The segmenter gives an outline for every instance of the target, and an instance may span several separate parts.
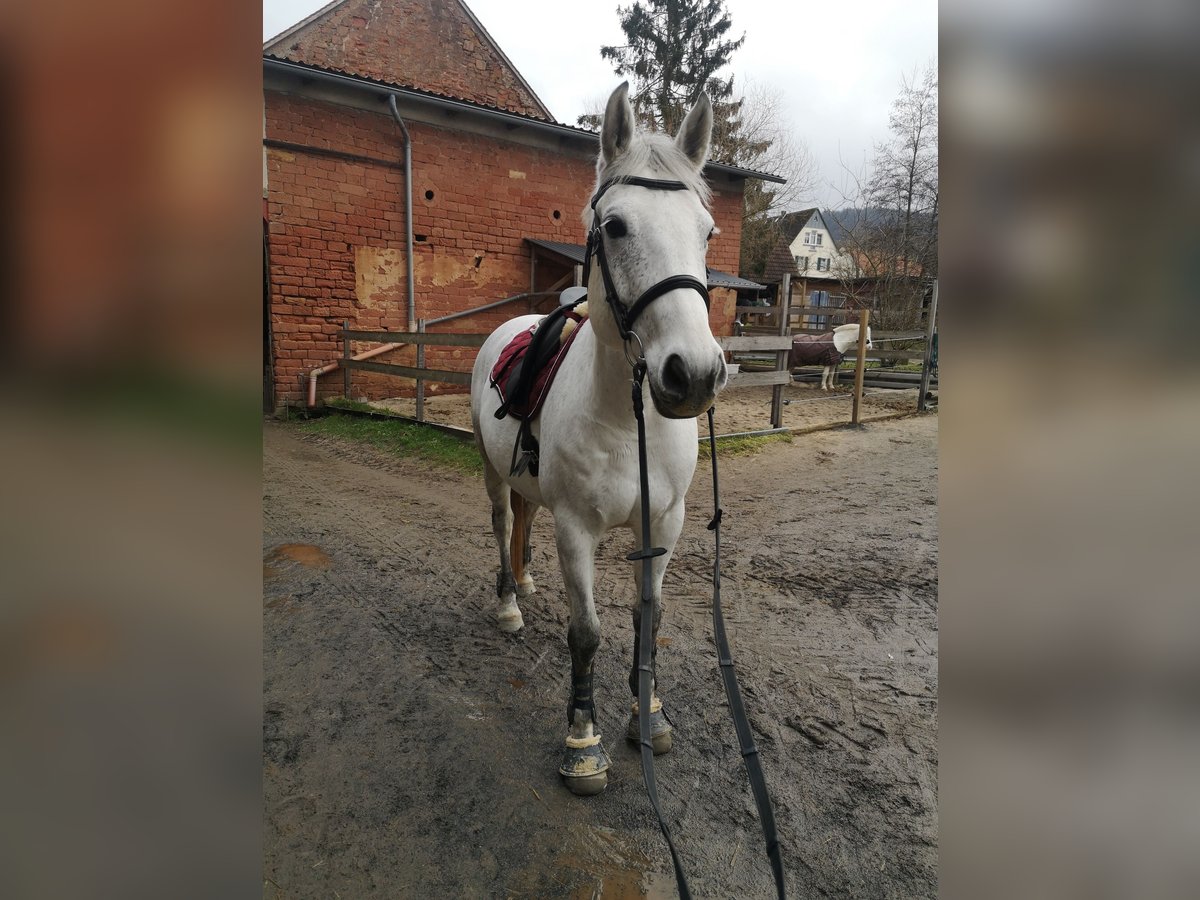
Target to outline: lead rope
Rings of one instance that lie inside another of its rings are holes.
[[[748,723],[726,634],[721,604],[720,585],[720,526],[722,515],[719,498],[719,487],[714,424],[714,409],[710,407],[707,413],[713,481],[713,501],[714,515],[707,527],[714,532],[715,544],[713,575],[713,627],[719,665],[742,757],[756,805],[778,896],[782,900],[786,897],[781,851],[772,806],[763,775],[757,749]]]
[[[665,548],[650,547],[650,522],[648,488],[648,465],[645,450],[645,427],[643,411],[642,384],[646,371],[644,358],[633,364],[633,382],[632,397],[638,433],[642,547],[626,557],[632,561],[642,561],[638,658],[639,741],[642,772],[648,796],[669,849],[681,900],[691,900],[691,894],[675,847],[662,814],[657,794],[650,729],[650,702],[652,690],[653,604],[653,585],[651,573],[651,558],[665,554]]]

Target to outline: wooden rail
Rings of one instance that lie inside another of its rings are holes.
[[[490,335],[475,333],[447,333],[368,331],[345,328],[336,333],[343,343],[343,358],[340,362],[345,370],[344,394],[350,400],[349,373],[353,370],[363,371],[414,379],[417,383],[419,395],[423,393],[424,382],[430,381],[470,386],[472,373],[429,368],[422,365],[406,366],[351,358],[350,341],[377,341],[383,343],[395,343],[412,344],[422,348],[426,346],[444,346],[481,347]],[[424,422],[423,402],[417,404],[417,421]]]
[[[350,340],[377,341],[384,343],[401,343],[419,345],[454,346],[480,347],[490,335],[486,334],[462,334],[440,333],[339,330],[338,337]]]

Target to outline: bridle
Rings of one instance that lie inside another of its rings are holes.
[[[647,289],[628,307],[620,301],[610,273],[596,204],[606,191],[615,184],[628,184],[655,190],[688,190],[682,182],[631,177],[604,182],[590,201],[594,216],[585,251],[584,285],[589,284],[588,277],[593,254],[597,260],[604,282],[606,298],[624,343],[625,355],[632,369],[632,401],[637,424],[642,546],[626,557],[642,564],[637,670],[638,674],[639,738],[641,764],[647,794],[669,849],[681,900],[690,900],[691,894],[660,806],[657,794],[650,729],[650,706],[656,653],[653,632],[653,591],[650,560],[666,553],[665,548],[651,546],[649,494],[644,415],[643,384],[646,373],[644,349],[632,325],[651,302],[675,288],[692,288],[703,297],[707,309],[711,300],[706,285],[687,275],[668,276]],[[741,696],[725,630],[720,593],[720,509],[713,407],[707,411],[713,479],[714,515],[708,526],[715,538],[713,577],[713,623],[719,666],[749,783],[756,803],[779,900],[786,898],[781,854],[771,802]]]
[[[675,289],[688,288],[695,290],[703,299],[707,310],[710,305],[710,296],[706,285],[690,275],[671,275],[648,287],[631,305],[622,304],[612,278],[605,249],[602,224],[596,209],[597,203],[611,187],[618,185],[631,185],[650,189],[671,191],[688,190],[688,185],[678,181],[633,177],[606,180],[597,190],[589,202],[594,216],[588,233],[584,261],[583,284],[588,286],[592,257],[597,260],[605,288],[605,298],[612,312],[622,340],[628,344],[632,336],[640,346],[641,342],[632,329],[640,315],[654,300]]]

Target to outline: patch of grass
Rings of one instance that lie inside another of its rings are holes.
[[[399,456],[415,456],[465,473],[482,474],[482,463],[474,444],[439,432],[431,428],[398,420],[362,418],[333,414],[299,423],[297,427],[309,432],[360,442]],[[356,404],[361,407],[371,408],[366,404]]]
[[[779,434],[732,437],[717,440],[717,451],[718,457],[735,457],[752,455],[761,451],[770,445],[778,443],[792,443],[792,437],[790,433],[784,432]],[[710,457],[709,439],[705,439],[699,443],[698,457],[702,462]]]
[[[923,369],[922,363],[901,363],[890,366],[883,366],[879,361],[868,361],[865,365],[865,369],[878,369],[885,372],[890,371],[911,372],[920,373]],[[848,370],[853,371],[853,366],[850,366]]]
[[[375,406],[368,402],[356,401],[338,397],[327,398],[324,402],[327,407],[362,412],[375,412],[386,413],[389,411],[381,407]]]
[[[439,432],[434,429],[396,419],[344,416],[335,414],[295,422],[297,427],[309,432],[363,443],[399,456],[414,456],[469,474],[482,474],[482,462],[474,444]],[[717,438],[717,454],[722,458],[753,455],[776,443],[792,443],[792,434],[784,432],[779,434]],[[339,400],[326,404],[334,409],[341,408],[378,413],[378,408],[359,402]],[[698,445],[698,458],[702,463],[709,458],[709,444],[706,436]]]

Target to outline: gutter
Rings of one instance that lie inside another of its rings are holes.
[[[409,332],[415,330],[415,302],[413,248],[413,200],[411,138],[404,122],[399,113],[396,102],[396,94],[388,94],[388,105],[390,112],[402,131],[405,143],[404,158],[406,229],[407,297],[407,323]]]

